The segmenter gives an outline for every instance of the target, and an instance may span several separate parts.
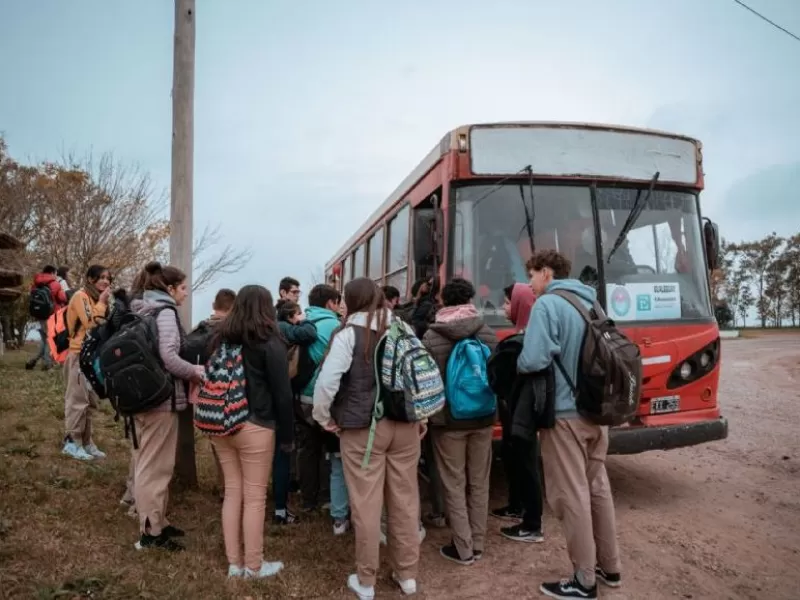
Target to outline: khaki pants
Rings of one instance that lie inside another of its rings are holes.
[[[271,473],[275,448],[275,431],[248,422],[239,432],[229,436],[211,438],[224,474],[224,490],[225,496],[222,511],[222,525],[227,558],[230,565],[241,566],[257,571],[261,568],[263,557],[263,534],[267,485]]]
[[[135,460],[135,452],[132,448],[129,464],[129,469],[126,484],[126,489],[121,501],[127,504],[131,505],[135,503],[134,489],[136,461]]]
[[[374,586],[379,563],[381,512],[385,499],[387,513],[389,562],[394,572],[403,580],[416,578],[419,560],[419,495],[417,467],[420,456],[419,425],[411,423],[401,423],[384,419],[378,422],[369,463],[365,469],[361,468],[369,435],[369,429],[345,430],[341,433],[341,452],[356,539],[356,567],[360,583],[365,586]]]
[[[90,392],[86,385],[83,375],[80,370],[78,353],[70,351],[67,355],[63,369],[63,374],[66,386],[65,403],[65,435],[76,443],[84,447],[92,443],[92,419],[91,410],[97,406],[94,394]]]
[[[135,431],[139,448],[135,450],[134,497],[139,517],[141,533],[156,536],[169,524],[166,518],[169,485],[173,475],[176,457],[178,434],[178,414],[173,412],[151,411],[134,416]]]
[[[444,492],[444,499],[446,510],[452,532],[453,541],[462,559],[468,559],[473,556],[473,551],[483,551],[487,526],[492,452],[492,426],[483,429],[468,431],[449,431],[432,428],[434,450]]]
[[[616,536],[615,512],[611,490],[605,466],[608,444],[608,428],[595,425],[581,418],[556,420],[554,428],[542,430],[540,434],[542,455],[545,475],[547,499],[556,516],[561,520],[570,558],[582,584],[589,587],[595,585],[595,567],[598,563],[605,572],[620,573],[621,567]]]

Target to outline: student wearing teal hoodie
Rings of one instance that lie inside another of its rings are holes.
[[[314,388],[319,371],[318,367],[312,379],[300,395],[300,407],[304,420],[298,419],[297,450],[298,474],[304,511],[314,511],[318,506],[321,484],[321,467],[325,450],[326,434],[316,423],[312,416]],[[309,306],[305,311],[307,323],[311,323],[316,327],[317,337],[315,342],[309,346],[309,356],[317,366],[321,363],[334,331],[340,326],[340,315],[341,293],[331,286],[322,284],[312,288],[308,295]]]
[[[562,599],[597,599],[597,580],[612,587],[621,586],[621,567],[617,542],[614,505],[605,465],[608,443],[608,428],[594,424],[578,415],[572,388],[557,367],[554,371],[555,381],[555,427],[539,431],[548,499],[555,514],[561,520],[571,561],[575,567],[574,575],[559,582],[543,583],[540,589],[546,596]],[[551,367],[558,358],[573,382],[579,377],[578,368],[586,326],[584,319],[567,300],[551,292],[561,290],[575,294],[587,308],[599,308],[595,290],[574,279],[569,279],[571,261],[554,250],[539,250],[527,263],[533,291],[537,297],[525,335],[523,349],[518,359],[518,372],[532,373]]]

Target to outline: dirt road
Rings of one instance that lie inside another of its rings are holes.
[[[723,341],[722,408],[730,423],[729,439],[692,448],[609,459],[608,466],[615,496],[625,583],[620,591],[600,590],[603,599],[654,600],[664,598],[707,599],[799,599],[800,591],[800,336],[772,336],[757,339]],[[435,555],[437,544],[423,544],[423,581],[425,598],[491,598],[495,599],[540,597],[537,588],[542,579],[559,578],[570,571],[559,523],[548,513],[545,519],[547,542],[543,545],[523,545],[492,535],[484,560],[470,569],[454,568]],[[432,532],[432,537],[446,541],[443,532]],[[496,530],[500,524],[490,518],[490,526]]]

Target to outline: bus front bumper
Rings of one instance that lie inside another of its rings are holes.
[[[695,445],[712,441],[725,439],[728,435],[728,423],[724,416],[720,418],[676,425],[628,427],[612,428],[609,433],[610,437],[608,454],[634,454],[652,450],[665,450]]]

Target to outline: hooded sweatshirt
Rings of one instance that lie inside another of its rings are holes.
[[[565,369],[573,381],[577,380],[578,365],[586,325],[582,317],[574,307],[565,299],[550,293],[556,290],[565,290],[576,294],[589,309],[596,303],[596,291],[575,279],[553,280],[547,287],[544,294],[538,298],[532,311],[530,321],[525,333],[523,349],[519,356],[517,365],[520,373],[533,373],[542,370],[551,365],[555,357],[559,357]],[[555,418],[577,418],[576,402],[572,390],[558,368],[555,368]]]
[[[160,312],[157,317],[156,322],[158,333],[158,345],[159,355],[166,370],[174,377],[175,405],[177,411],[184,410],[187,406],[187,394],[188,382],[194,375],[196,366],[180,357],[180,353],[184,338],[184,333],[177,314],[177,306],[173,298],[165,292],[156,290],[145,290],[142,299],[136,299],[132,301],[131,306],[132,310],[140,314],[150,314],[161,306],[172,306],[175,310],[166,309]],[[153,410],[158,411],[172,411],[172,399],[169,399]]]
[[[31,288],[31,292],[40,286],[46,286],[48,289],[52,298],[54,306],[54,312],[66,306],[68,302],[65,290],[63,289],[55,275],[46,273],[37,273],[34,278]]]
[[[518,331],[524,331],[529,321],[531,311],[536,300],[536,297],[529,284],[516,283],[512,288],[510,302],[510,319]]]
[[[306,322],[313,324],[316,328],[317,338],[309,347],[309,356],[314,363],[318,365],[324,356],[333,333],[340,325],[341,323],[339,314],[326,308],[311,306],[306,309]],[[311,402],[315,392],[315,385],[319,372],[319,367],[313,377],[301,394],[301,401],[307,404]]]
[[[422,340],[423,344],[435,360],[442,376],[443,381],[447,382],[447,362],[456,343],[464,338],[475,337],[488,346],[493,353],[498,342],[495,333],[484,323],[473,304],[459,306],[442,308],[437,313],[435,322],[429,326]],[[432,416],[429,420],[430,424],[435,427],[443,427],[454,430],[468,430],[484,428],[492,425],[495,420],[495,415],[491,415],[485,419],[456,421],[451,418],[447,403],[444,410]]]

